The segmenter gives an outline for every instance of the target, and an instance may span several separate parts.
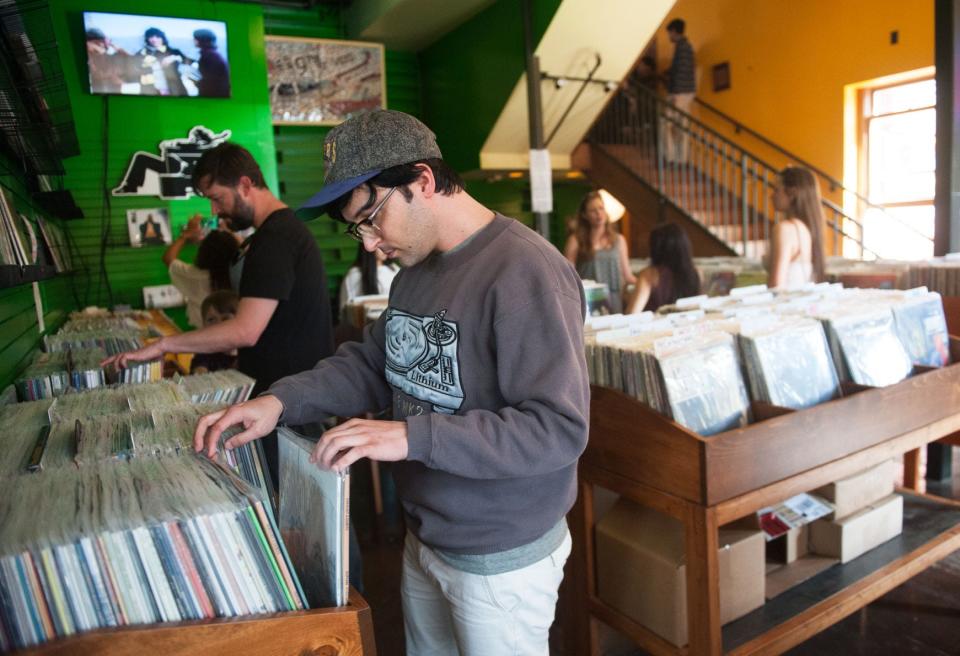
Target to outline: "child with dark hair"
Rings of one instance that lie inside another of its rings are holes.
[[[222,289],[213,292],[204,299],[201,308],[204,328],[235,317],[239,303],[239,296],[230,289]],[[194,356],[191,363],[191,374],[197,374],[236,368],[237,360],[237,350],[223,353],[199,353]]]
[[[163,255],[163,262],[168,268],[172,283],[183,295],[187,308],[187,318],[190,325],[198,329],[203,324],[203,314],[200,303],[213,291],[231,288],[230,269],[239,246],[234,235],[227,231],[219,230],[212,231],[204,237],[201,225],[202,217],[196,214],[189,221],[182,234],[168,247]],[[187,242],[199,244],[194,263],[190,264],[177,258]]]

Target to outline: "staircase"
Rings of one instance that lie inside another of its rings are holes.
[[[730,252],[744,257],[759,258],[765,254],[773,226],[781,218],[773,208],[771,197],[779,170],[694,117],[677,109],[647,87],[622,88],[594,124],[586,140],[597,153],[614,159],[638,181],[658,194],[661,203],[666,203],[701,229],[724,244]],[[823,210],[827,233],[824,240],[828,254],[873,259],[880,256],[864,246],[862,223],[829,199],[823,198]],[[867,201],[817,169],[808,166],[820,179],[821,189],[853,194],[863,203]],[[789,161],[803,164],[801,160],[766,140]],[[897,218],[887,215],[887,219],[903,226]]]

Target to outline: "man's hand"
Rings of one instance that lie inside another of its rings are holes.
[[[148,361],[157,359],[163,356],[166,352],[163,346],[162,339],[137,350],[122,353],[109,357],[100,363],[102,368],[113,364],[119,369],[126,368],[129,361]]]
[[[268,434],[275,428],[283,410],[283,404],[273,395],[264,395],[234,406],[201,417],[196,428],[194,438],[194,447],[197,452],[205,451],[208,457],[213,458],[216,454],[218,444],[223,431],[235,425],[241,425],[245,429],[225,442],[225,448],[232,449]]]
[[[353,419],[325,432],[310,459],[324,468],[336,471],[342,471],[351,464],[364,457],[382,461],[403,461],[408,455],[407,428],[406,421],[386,421],[359,419]]]

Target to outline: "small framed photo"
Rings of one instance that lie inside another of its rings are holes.
[[[131,246],[136,247],[171,244],[172,240],[169,215],[167,208],[146,209],[127,210],[127,224],[130,242]]]
[[[713,91],[717,92],[731,88],[730,66],[728,61],[712,66],[712,73]]]

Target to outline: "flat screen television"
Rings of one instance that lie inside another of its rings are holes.
[[[230,86],[226,23],[221,21],[95,12],[83,12],[90,89],[90,93],[156,96],[230,97]]]

